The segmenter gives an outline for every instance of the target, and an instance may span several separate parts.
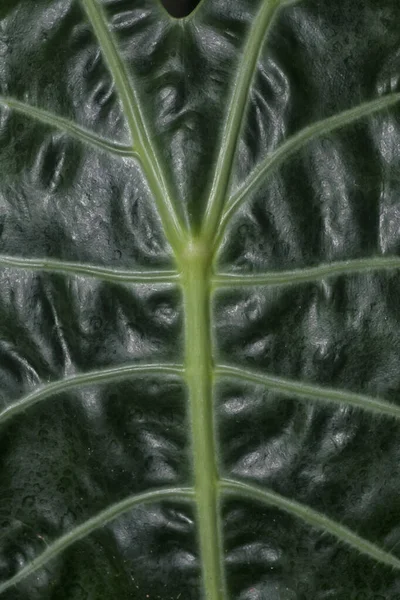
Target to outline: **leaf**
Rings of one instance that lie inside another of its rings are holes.
[[[142,598],[228,600],[361,600],[396,600],[400,595],[399,463],[398,438],[400,425],[399,332],[399,109],[400,4],[394,0],[337,0],[203,0],[187,18],[173,19],[157,0],[4,0],[0,8],[0,316],[0,385],[1,470],[0,598],[6,600],[90,600]]]

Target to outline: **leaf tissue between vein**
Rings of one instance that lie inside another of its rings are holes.
[[[138,597],[232,600],[251,597],[330,598],[345,600],[370,592],[395,600],[398,576],[397,443],[400,409],[397,384],[399,231],[396,219],[399,92],[396,88],[399,6],[396,0],[349,2],[250,0],[174,3],[184,18],[177,22],[159,2],[82,0],[68,2],[5,3],[0,15],[2,175],[0,179],[0,209],[5,216],[0,238],[0,353],[3,507],[4,535],[0,536],[0,595],[73,597]],[[13,134],[15,117],[29,124]],[[197,203],[198,224],[188,198]]]

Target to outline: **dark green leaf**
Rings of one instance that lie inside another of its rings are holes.
[[[400,201],[400,3],[396,0],[204,0],[184,19],[174,19],[158,0],[3,0],[0,7],[0,527],[0,599],[11,600],[400,600],[400,453],[398,439],[400,431]]]

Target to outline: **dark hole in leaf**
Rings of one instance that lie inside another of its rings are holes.
[[[170,15],[176,18],[182,18],[190,14],[196,7],[199,4],[200,0],[161,0],[163,5]]]

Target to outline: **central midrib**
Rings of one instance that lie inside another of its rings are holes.
[[[205,247],[199,242],[191,241],[182,261],[182,277],[185,318],[185,368],[189,397],[193,465],[196,497],[198,530],[203,581],[206,600],[221,600],[224,596],[224,579],[222,574],[221,535],[219,524],[217,488],[218,480],[212,398],[213,384],[212,346],[210,312],[211,270],[211,257]]]

